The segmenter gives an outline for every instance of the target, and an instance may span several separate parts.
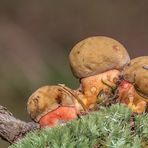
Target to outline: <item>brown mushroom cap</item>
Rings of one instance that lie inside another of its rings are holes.
[[[130,62],[130,58],[128,54],[128,53],[123,45],[117,41],[111,38],[102,36],[97,36],[95,37],[90,37],[81,41],[74,46],[69,55],[69,59],[71,68],[74,75],[75,76],[78,78],[82,78],[98,74],[105,72],[109,70],[114,69],[121,70],[126,64]]]
[[[71,96],[65,92],[64,92],[60,86],[52,85],[54,86],[45,86],[40,88],[33,93],[29,98],[27,104],[27,109],[29,114],[34,121],[38,122],[40,119],[42,117],[49,112],[50,112],[62,105],[63,106],[74,106],[74,102],[73,101],[72,96]]]
[[[136,89],[141,93],[144,95],[148,96],[148,56],[141,56],[143,57],[139,57],[131,60],[130,64],[129,64],[124,68],[123,73],[124,79],[134,84]]]

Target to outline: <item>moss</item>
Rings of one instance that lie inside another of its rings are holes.
[[[108,108],[102,107],[99,111],[90,113],[89,115],[81,117],[81,119],[72,121],[68,123],[64,126],[57,126],[53,128],[45,128],[41,130],[28,133],[25,138],[24,138],[15,144],[9,147],[12,148],[42,148],[46,147],[51,148],[89,148],[93,147],[106,148],[136,148],[147,147],[148,145],[147,140],[148,142],[148,115],[144,114],[135,116],[135,129],[133,130],[130,125],[131,119],[131,113],[130,109],[123,105],[116,104]]]

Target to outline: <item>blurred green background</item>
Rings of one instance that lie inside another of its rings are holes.
[[[126,0],[122,1],[116,0],[82,0],[78,1],[64,0],[41,0],[43,1],[35,0],[0,0],[0,104],[7,107],[17,117],[23,120],[29,120],[26,110],[26,102],[31,93],[41,86],[49,84],[65,83],[69,87],[74,88],[78,87],[78,80],[74,78],[69,67],[68,59],[68,55],[72,47],[79,41],[87,37],[97,35],[103,35],[112,37],[123,43],[130,53],[131,57],[134,57],[144,55],[148,55],[148,41],[147,43],[148,35],[148,0]],[[3,148],[8,146],[8,144],[0,139],[0,147]]]

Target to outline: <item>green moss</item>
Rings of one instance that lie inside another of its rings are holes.
[[[112,107],[106,108],[102,107],[100,111],[91,113],[89,115],[81,117],[81,119],[72,121],[68,123],[64,126],[57,126],[53,128],[45,128],[39,131],[32,132],[26,135],[26,137],[10,147],[11,148],[42,148],[46,147],[51,148],[90,148],[94,146],[101,148],[137,148],[146,147],[148,139],[148,115],[141,115],[135,117],[135,131],[131,130],[130,123],[131,113],[129,109],[123,105],[116,104],[111,106]]]

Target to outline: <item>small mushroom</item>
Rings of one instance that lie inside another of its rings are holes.
[[[129,64],[124,68],[123,72],[123,76],[124,80],[120,86],[119,89],[119,97],[121,102],[128,104],[132,110],[134,112],[141,113],[145,111],[146,107],[146,102],[148,102],[148,68],[147,70],[148,62],[148,56],[143,56],[131,60],[130,64]]]
[[[47,125],[49,126],[53,126],[60,123],[66,122],[70,120],[75,119],[78,117],[79,111],[83,108],[81,108],[79,103],[82,103],[81,105],[83,106],[83,103],[81,101],[76,98],[75,99],[75,94],[73,94],[74,92],[68,88],[62,85],[54,85],[50,86],[44,86],[35,91],[29,98],[27,104],[27,109],[30,116],[35,122],[39,122],[42,128],[43,127]]]
[[[116,87],[116,83],[119,79],[120,72],[124,67],[126,65],[130,62],[130,58],[128,54],[128,53],[123,45],[117,41],[111,38],[102,36],[97,36],[93,37],[90,37],[81,41],[74,46],[71,51],[69,55],[70,66],[75,77],[79,78],[81,83],[80,87],[81,88],[77,89],[83,93],[82,100],[87,97],[86,106],[90,106],[96,102],[98,93],[103,90],[106,91],[110,91],[110,89]]]
[[[136,89],[142,94],[146,96],[148,96],[148,56],[141,56],[143,57],[138,57],[134,59],[132,59],[130,64],[129,65],[125,67],[123,74],[124,75],[124,79],[131,83],[133,83]]]

